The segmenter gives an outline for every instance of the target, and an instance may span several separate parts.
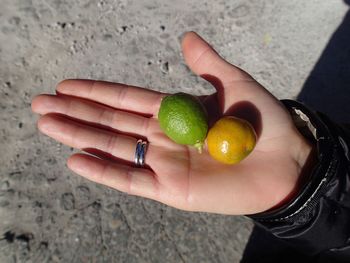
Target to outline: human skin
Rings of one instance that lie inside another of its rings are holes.
[[[211,124],[222,115],[245,115],[243,111],[252,111],[258,135],[257,143],[253,152],[239,164],[233,165],[222,164],[212,159],[206,150],[200,155],[195,148],[174,143],[160,130],[157,115],[162,98],[168,94],[122,84],[88,80],[65,80],[58,84],[55,95],[39,95],[32,100],[32,111],[41,115],[37,125],[41,132],[66,145],[82,150],[82,153],[74,154],[67,159],[69,169],[90,180],[130,194],[152,199],[177,208],[189,211],[199,211],[235,215],[259,213],[280,206],[296,194],[305,173],[305,168],[312,153],[312,147],[296,129],[288,112],[280,101],[245,72],[221,58],[207,42],[194,32],[189,32],[182,38],[182,49],[186,63],[194,73],[210,81],[216,89],[216,93],[201,98],[206,106]],[[145,160],[146,166],[141,168],[133,165],[135,146],[138,138],[146,138],[149,143]],[[94,152],[96,156],[84,152]]]

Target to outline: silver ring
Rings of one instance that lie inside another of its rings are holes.
[[[147,148],[147,142],[140,139],[137,142],[136,147],[134,159],[134,163],[138,166],[143,166],[145,162],[145,156]]]

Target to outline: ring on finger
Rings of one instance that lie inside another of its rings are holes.
[[[147,149],[147,145],[148,145],[147,141],[144,141],[140,139],[137,142],[135,151],[134,162],[136,166],[144,166],[145,162],[145,156]]]

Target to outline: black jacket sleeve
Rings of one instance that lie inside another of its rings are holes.
[[[350,155],[350,130],[345,126],[334,123],[323,114],[314,112],[298,102],[289,100],[282,100],[284,104],[293,115],[298,115],[307,126],[311,133],[317,149],[317,161],[308,180],[294,199],[284,206],[277,209],[249,216],[260,226],[267,230],[277,237],[286,241],[293,247],[305,254],[322,260],[315,260],[315,262],[350,262]]]

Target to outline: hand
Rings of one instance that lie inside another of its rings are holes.
[[[198,75],[203,77],[212,83],[218,91],[214,94],[202,97],[210,116],[210,124],[223,115],[233,115],[246,118],[252,123],[259,135],[255,150],[238,165],[224,165],[212,159],[206,151],[200,155],[195,148],[174,144],[160,129],[157,119],[158,110],[162,99],[166,94],[127,85],[87,80],[67,80],[60,83],[57,88],[57,95],[39,95],[32,102],[33,111],[43,116],[37,121],[40,131],[65,144],[94,154],[99,157],[81,153],[72,155],[67,162],[69,168],[76,173],[91,180],[131,194],[149,198],[180,209],[228,214],[250,214],[264,211],[277,206],[294,194],[297,188],[301,171],[312,149],[295,128],[289,114],[281,103],[247,73],[223,60],[209,45],[195,33],[191,32],[186,34],[182,42],[183,53],[188,66]],[[149,144],[145,160],[146,166],[141,169],[132,165],[137,138],[147,138]]]

